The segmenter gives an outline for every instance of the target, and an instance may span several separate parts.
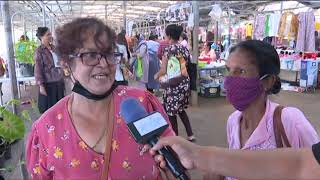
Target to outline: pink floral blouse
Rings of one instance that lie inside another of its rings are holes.
[[[81,138],[74,127],[68,111],[67,103],[71,96],[67,96],[46,112],[33,124],[32,129],[27,142],[26,153],[27,168],[33,179],[40,179],[45,180],[49,179],[66,180],[97,180],[101,178],[103,167],[104,156],[90,148]],[[156,98],[148,92],[129,87],[119,86],[113,93],[115,109],[114,120],[115,120],[113,133],[111,158],[110,161],[109,180],[122,180],[126,179],[135,180],[143,180],[162,179],[160,172],[151,155],[147,152],[142,151],[143,145],[137,144],[131,136],[124,121],[120,115],[120,105],[123,100],[128,97],[136,97],[144,105],[148,112],[158,111],[168,120],[167,116],[162,106]],[[165,132],[163,136],[168,136],[175,135],[170,126]]]

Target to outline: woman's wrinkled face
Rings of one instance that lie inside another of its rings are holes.
[[[236,50],[230,54],[226,65],[228,73],[229,76],[246,77],[257,77],[259,76],[259,72],[257,66],[253,64],[253,57],[250,57],[249,53],[240,49],[238,49]]]
[[[116,65],[113,65],[107,62],[106,58],[104,57],[101,58],[99,63],[93,66],[83,63],[84,61],[77,57],[73,59],[73,64],[71,68],[74,78],[80,82],[80,84],[92,93],[96,94],[101,95],[107,92],[111,87],[115,79]],[[83,46],[79,51],[79,54],[83,53],[92,52],[101,52],[96,45],[92,33],[90,33],[88,38],[84,41]],[[101,42],[109,43],[109,39],[106,33],[99,38]],[[105,52],[111,54],[114,52]],[[110,46],[112,46],[111,44],[110,42]]]

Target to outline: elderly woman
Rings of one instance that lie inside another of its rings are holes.
[[[64,97],[64,90],[63,71],[59,65],[57,56],[54,52],[54,48],[52,44],[53,40],[52,35],[50,31],[47,27],[38,27],[36,35],[41,42],[41,45],[36,49],[35,54],[35,67],[34,71],[36,82],[39,86],[38,105],[40,113],[44,113],[48,109],[54,105],[61,99]]]
[[[120,179],[162,179],[158,166],[150,155],[146,153],[142,145],[137,144],[131,136],[123,119],[120,115],[120,105],[123,100],[129,97],[137,98],[148,112],[158,111],[167,119],[165,112],[157,99],[148,92],[124,86],[114,85],[116,66],[121,59],[119,53],[116,53],[115,32],[101,21],[95,18],[78,18],[57,29],[57,54],[68,64],[74,82],[73,93],[60,101],[39,118],[33,125],[32,130],[29,136],[26,149],[26,156],[27,168],[33,179],[101,179],[105,180]],[[164,136],[175,135],[169,127],[164,133]]]

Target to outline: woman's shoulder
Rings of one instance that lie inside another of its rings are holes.
[[[227,123],[227,126],[233,126],[238,123],[239,119],[240,118],[242,113],[239,111],[235,111],[230,115],[229,115]]]
[[[313,144],[319,141],[319,137],[314,127],[301,110],[295,107],[286,107],[282,110],[281,117],[281,118],[285,131],[290,143],[291,143],[292,147],[309,147]]]
[[[39,128],[45,128],[49,125],[51,126],[55,126],[61,123],[62,123],[63,116],[66,116],[65,111],[66,113],[67,106],[67,102],[70,97],[71,96],[66,96],[45,112],[40,116],[38,120],[36,120],[33,124],[34,127],[39,130]]]
[[[126,86],[120,85],[116,88],[116,91],[114,92],[116,92],[118,96],[122,96],[122,95],[126,94],[126,96],[137,97],[137,98],[141,97],[145,97],[146,96],[148,92],[147,91],[143,89],[130,86]]]
[[[307,120],[304,114],[301,110],[296,107],[292,107],[288,106],[289,107],[284,107],[281,114],[283,123],[298,124],[302,123],[306,120]]]

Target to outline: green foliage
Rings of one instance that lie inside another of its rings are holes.
[[[30,64],[34,64],[34,57],[35,51],[37,47],[37,43],[35,41],[31,40],[32,41],[18,41],[15,45],[15,57],[18,62],[20,62]]]
[[[18,115],[16,115],[7,109],[7,107],[13,104],[19,105],[22,103],[18,100],[11,100],[4,105],[0,107],[0,118],[3,120],[0,120],[0,138],[4,140],[6,144],[10,144],[17,140],[23,139],[26,130],[25,125],[25,121],[31,121],[30,115],[30,111],[26,110],[24,110]],[[37,113],[38,116],[40,114],[38,109],[36,106],[34,101],[32,100],[31,102],[32,106],[32,110]]]
[[[0,123],[0,136],[7,142],[11,143],[15,141],[16,140],[21,139],[24,137],[25,129],[24,121],[18,116],[14,114],[10,111],[5,109],[6,108],[1,107],[0,111],[0,115],[1,115],[3,119]]]

